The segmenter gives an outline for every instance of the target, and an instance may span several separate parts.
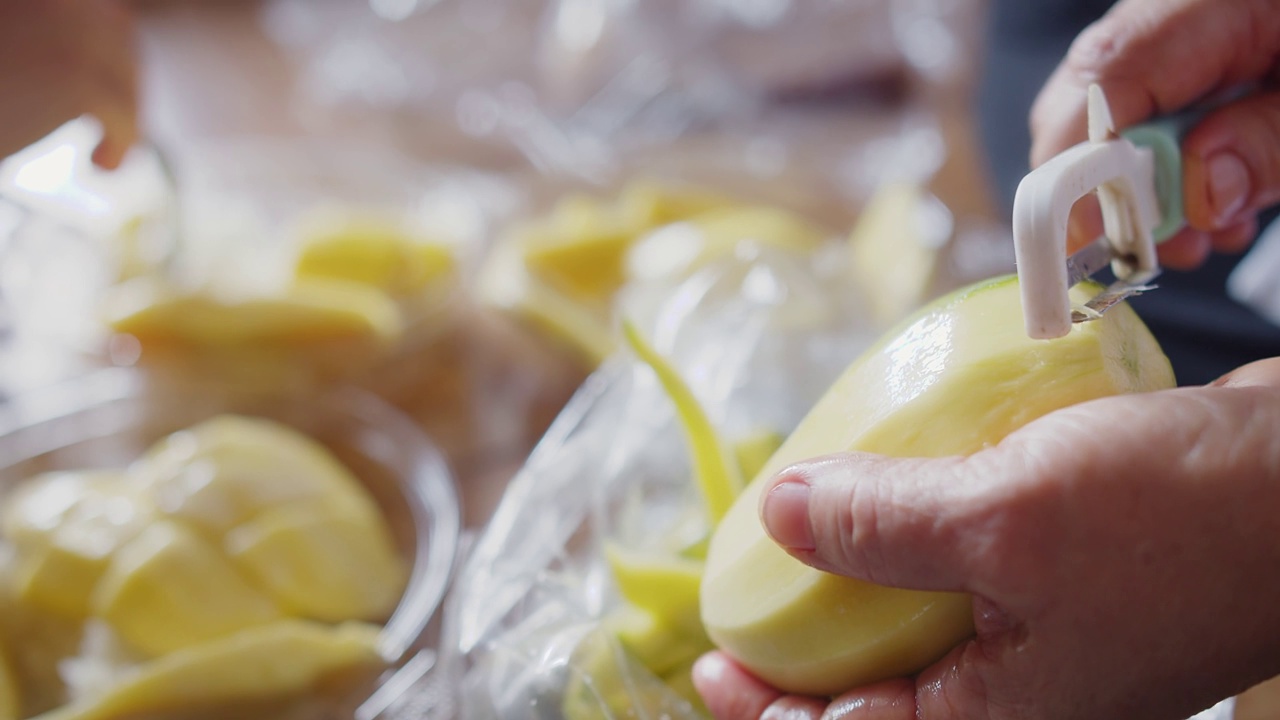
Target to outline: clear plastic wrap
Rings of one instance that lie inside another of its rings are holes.
[[[686,448],[670,402],[649,369],[622,353],[608,361],[585,384],[561,414],[513,482],[456,581],[449,600],[442,664],[419,690],[408,693],[390,717],[523,718],[573,716],[614,717],[619,692],[639,718],[658,708],[669,717],[698,717],[696,711],[597,632],[599,619],[619,604],[602,552],[605,540],[640,550],[677,536],[692,541],[703,532]],[[770,432],[784,436],[874,335],[857,292],[830,260],[797,261],[793,256],[756,251],[707,267],[652,304],[630,316],[661,353],[672,359],[728,442]],[[610,656],[621,663],[604,672],[598,664]],[[612,695],[608,705],[597,700],[602,691]]]

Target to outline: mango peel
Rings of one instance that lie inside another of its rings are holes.
[[[768,479],[791,463],[840,451],[862,451],[895,456],[932,457],[969,454],[993,444],[1021,426],[1056,409],[1104,396],[1173,387],[1173,373],[1155,340],[1130,307],[1119,305],[1097,321],[1076,325],[1067,337],[1047,342],[1031,340],[1024,333],[1015,278],[984,282],[937,301],[900,325],[851,365],[764,467],[718,526],[711,541],[701,592],[701,616],[708,635],[722,649],[762,679],[787,692],[828,696],[887,678],[914,673],[940,657],[973,632],[970,600],[966,595],[890,589],[812,569],[789,556],[766,535],[758,516],[760,494]],[[1098,289],[1078,286],[1072,297],[1079,302]]]

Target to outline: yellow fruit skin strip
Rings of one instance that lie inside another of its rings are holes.
[[[654,371],[664,390],[674,403],[679,420],[690,446],[696,482],[701,492],[711,525],[715,526],[726,513],[745,484],[736,462],[721,440],[695,396],[673,367],[644,340],[632,323],[623,320],[622,329],[625,341],[635,354]]]

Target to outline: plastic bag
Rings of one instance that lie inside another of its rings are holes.
[[[692,541],[708,529],[700,522],[687,454],[670,402],[649,369],[619,354],[597,371],[567,406],[514,481],[456,581],[447,612],[442,664],[431,687],[455,689],[452,708],[437,707],[430,716],[475,718],[614,717],[618,707],[632,708],[636,716],[698,717],[697,711],[597,630],[600,618],[619,604],[601,549],[606,539],[628,548],[642,549],[677,537]],[[762,253],[710,266],[690,278],[636,320],[641,332],[678,366],[717,426],[731,442],[763,431],[785,435],[873,336],[858,294],[842,275],[820,271],[835,264]]]

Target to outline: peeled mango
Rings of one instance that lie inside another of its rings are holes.
[[[249,630],[212,642],[167,655],[142,665],[101,697],[77,703],[37,716],[36,720],[112,720],[210,705],[234,699],[240,700],[285,695],[306,691],[331,674],[362,665],[374,666],[381,662],[376,649],[379,627],[357,623],[329,626],[302,620],[288,620]]]
[[[394,296],[404,296],[422,292],[451,273],[455,264],[452,250],[444,244],[416,236],[399,223],[383,216],[333,212],[320,214],[302,223],[302,244],[295,263],[294,274],[296,278],[326,278],[356,282],[386,291]]]
[[[139,277],[116,286],[106,301],[106,320],[113,330],[136,337],[143,343],[165,343],[193,347],[237,347],[267,344],[280,346],[321,342],[365,340],[383,344],[400,338],[404,328],[400,309],[385,292],[360,282],[324,277],[301,277],[280,294],[224,297],[211,292],[179,290],[148,277]]]
[[[1148,330],[1128,305],[1115,306],[1099,320],[1075,325],[1068,336],[1050,341],[1030,340],[1024,333],[1016,278],[988,281],[936,301],[899,326],[846,370],[736,501],[712,536],[701,591],[701,618],[714,643],[766,682],[788,692],[827,696],[887,678],[911,674],[934,662],[973,632],[971,600],[967,595],[891,589],[811,569],[784,552],[766,534],[757,515],[763,486],[779,471],[795,462],[839,451],[862,451],[894,456],[933,457],[970,454],[995,444],[1014,430],[1054,410],[1104,396],[1162,389],[1175,385],[1171,366]],[[1097,291],[1097,287],[1076,287],[1072,301],[1081,302]]]
[[[18,720],[21,716],[21,697],[17,680],[3,647],[0,645],[0,720]]]
[[[8,649],[21,685],[13,685],[0,661],[0,720],[13,687],[21,686],[28,713],[62,704],[69,689],[77,705],[50,713],[49,718],[122,717],[192,702],[241,700],[259,695],[287,696],[326,673],[373,657],[377,627],[351,621],[381,621],[391,613],[404,590],[408,570],[373,496],[324,446],[279,422],[227,414],[168,436],[126,470],[52,473],[27,480],[6,498],[0,530],[13,551],[9,563],[0,558],[0,641]],[[90,669],[83,677],[108,678],[88,689],[60,670],[69,664]],[[102,629],[112,653],[100,654],[89,641],[90,629]]]

